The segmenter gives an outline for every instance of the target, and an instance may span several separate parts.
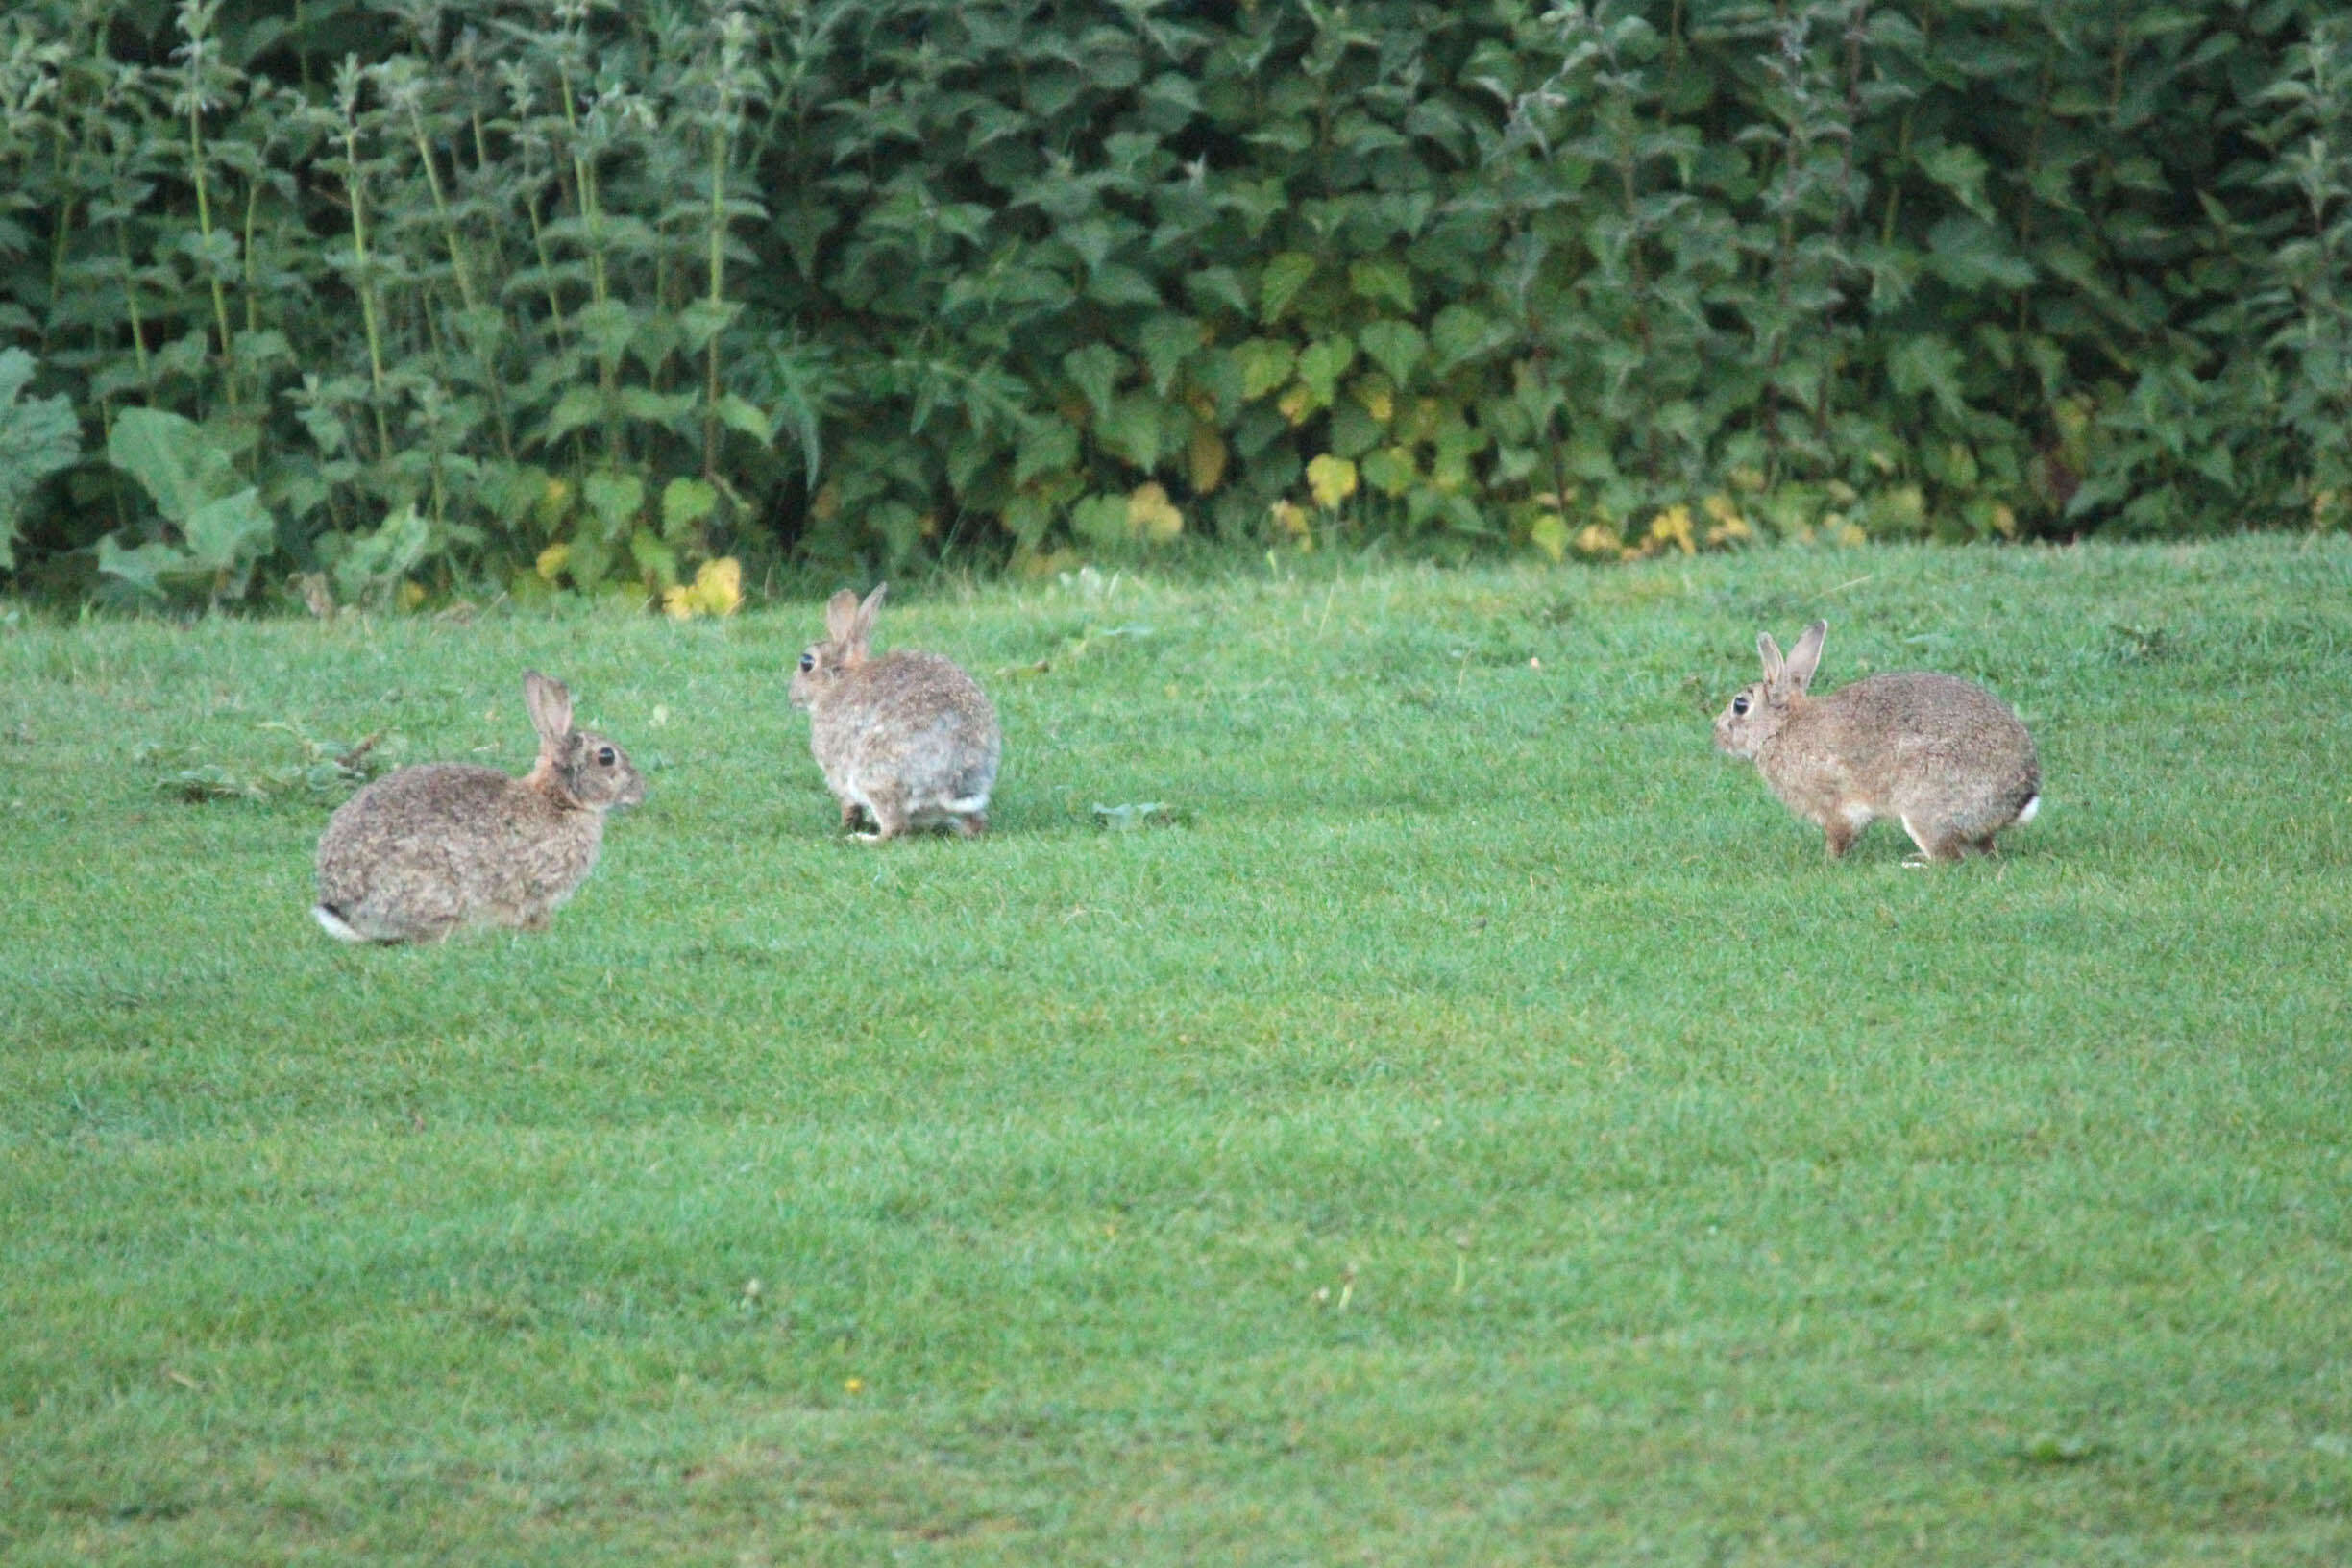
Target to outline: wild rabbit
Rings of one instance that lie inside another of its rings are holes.
[[[914,828],[946,825],[968,837],[986,832],[987,806],[1000,762],[1001,736],[991,703],[974,681],[959,666],[938,654],[903,650],[873,658],[868,648],[888,584],[882,583],[861,603],[851,591],[839,591],[827,604],[827,638],[804,649],[787,694],[792,704],[811,714],[811,749],[840,808],[842,827],[852,830],[870,820],[873,839],[889,840]]]
[[[1826,622],[1815,621],[1785,660],[1770,634],[1758,634],[1764,679],[1738,692],[1713,723],[1716,747],[1729,755],[1753,760],[1766,782],[1787,806],[1824,828],[1830,856],[1842,856],[1864,826],[1877,816],[1897,817],[1927,861],[1955,861],[1971,850],[1991,854],[1997,832],[2032,820],[2038,810],[2040,775],[2034,742],[2012,711],[1982,687],[1959,677],[1924,673],[1875,674],[1819,698],[1806,695],[1826,636]]]
[[[533,672],[525,675],[527,705],[541,745],[535,768],[521,779],[482,766],[438,763],[404,768],[368,785],[333,813],[317,848],[317,921],[343,941],[436,941],[473,920],[539,930],[589,874],[598,858],[606,812],[646,798],[644,780],[620,747],[606,737],[573,729],[571,698],[563,684]]]

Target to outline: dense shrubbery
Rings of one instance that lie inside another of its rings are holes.
[[[1032,564],[1193,534],[1255,542],[1381,537],[1411,550],[1675,548],[1759,532],[1974,535],[2342,526],[2352,481],[2352,32],[2317,0],[2246,4],[1508,4],[782,0],[616,6],[334,0],[20,0],[0,26],[0,332],[34,362],[0,361],[0,558],[23,581],[205,600],[289,581],[350,602],[421,590],[677,589],[717,552],[889,569],[939,555]]]

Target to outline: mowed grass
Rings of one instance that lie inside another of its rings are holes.
[[[2352,547],[2276,539],[2192,548],[1773,552],[1605,571],[1369,572],[895,595],[880,641],[950,652],[992,690],[1008,738],[991,838],[869,846],[841,840],[784,683],[817,606],[688,625],[617,617],[11,626],[0,635],[0,1546],[6,1561],[2207,1563],[2343,1564],[2352,1536]],[[426,949],[350,949],[309,923],[310,854],[332,796],[181,804],[157,778],[206,762],[244,775],[300,759],[293,738],[397,731],[406,757],[528,762],[523,669],[554,672],[649,771],[649,803],[612,821],[603,866],[545,935],[484,933]],[[1758,628],[1787,641],[1816,613],[1833,622],[1821,684],[1923,666],[1985,679],[2037,732],[2046,804],[1997,861],[1919,871],[1885,822],[1843,865],[1708,740],[1708,718],[1752,672]],[[1176,825],[1110,832],[1091,808],[1164,801]]]

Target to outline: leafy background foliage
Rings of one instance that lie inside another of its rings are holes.
[[[720,562],[875,573],[943,560],[1039,569],[1199,538],[1292,547],[1364,541],[1440,557],[1508,549],[1602,556],[1777,537],[2187,534],[2253,526],[2343,527],[2352,473],[2352,30],[2323,4],[1512,4],[798,0],[439,5],[428,0],[30,0],[0,24],[0,333],[32,360],[0,419],[70,409],[81,436],[0,450],[0,564],[28,588],[217,602],[296,590],[316,605],[465,593],[603,592],[693,614]]]

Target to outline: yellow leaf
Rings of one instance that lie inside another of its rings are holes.
[[[572,497],[571,487],[563,480],[550,477],[541,494],[531,505],[534,519],[544,530],[551,531],[558,527],[569,510]]]
[[[1733,468],[1728,475],[1729,482],[1737,489],[1752,493],[1762,490],[1766,483],[1766,477],[1762,470],[1752,466]]]
[[[742,603],[741,565],[734,557],[723,557],[703,562],[691,585],[676,585],[662,591],[661,607],[665,614],[682,621],[699,615],[725,616],[735,613]]]
[[[1327,509],[1334,508],[1355,493],[1358,487],[1358,471],[1355,462],[1325,453],[1311,460],[1307,466],[1307,478],[1310,489],[1318,503]]]
[[[1544,512],[1536,518],[1531,529],[1530,540],[1556,565],[1563,560],[1570,539],[1565,520],[1557,512]]]
[[[1197,497],[1213,493],[1221,483],[1229,459],[1229,449],[1219,433],[1208,424],[1196,423],[1193,428],[1188,453],[1190,486]]]
[[[1130,531],[1153,543],[1163,543],[1177,537],[1184,529],[1184,514],[1169,500],[1163,486],[1156,482],[1147,482],[1132,491],[1127,499],[1126,513]]]
[[[413,610],[425,600],[426,592],[422,585],[412,580],[403,579],[398,592],[399,603],[404,610]]]
[[[568,563],[571,549],[568,543],[558,542],[549,546],[540,552],[536,561],[536,571],[543,579],[553,582]]]
[[[1652,519],[1646,540],[1653,545],[1672,544],[1686,553],[1695,552],[1692,518],[1688,507],[1678,503],[1664,509]]]
[[[1270,514],[1278,528],[1286,535],[1303,536],[1309,534],[1309,518],[1305,509],[1292,502],[1276,502],[1270,508]]]
[[[1618,557],[1625,553],[1624,545],[1615,530],[1598,523],[1588,525],[1577,533],[1571,543],[1580,554],[1594,557]]]
[[[1289,424],[1295,427],[1303,422],[1313,409],[1313,397],[1311,391],[1303,384],[1294,384],[1278,400],[1277,406]]]
[[[717,617],[735,614],[743,602],[741,564],[734,557],[722,557],[705,562],[698,571],[693,590],[700,609]]]
[[[1384,384],[1374,382],[1359,388],[1359,401],[1375,421],[1385,425],[1394,413],[1394,401],[1392,391]]]
[[[1077,570],[1083,561],[1075,551],[1066,549],[1043,551],[1017,551],[1013,564],[1016,571],[1024,577],[1035,579],[1050,578],[1061,573]]]
[[[1727,524],[1739,518],[1738,507],[1729,496],[1719,492],[1705,497],[1702,502],[1702,510],[1717,524]]]
[[[1838,546],[1849,548],[1857,547],[1868,543],[1868,536],[1860,526],[1849,520],[1839,526],[1831,537]]]
[[[1874,522],[1885,522],[1904,531],[1918,531],[1925,527],[1927,514],[1923,490],[1917,484],[1905,484],[1879,491],[1872,497],[1868,514]]]
[[[2015,537],[2017,529],[2017,519],[2013,508],[2007,504],[1997,502],[1993,509],[1994,524],[1998,532],[2005,537]]]

